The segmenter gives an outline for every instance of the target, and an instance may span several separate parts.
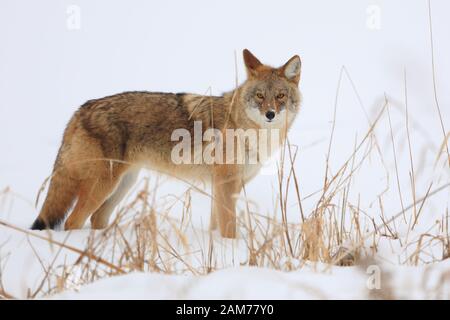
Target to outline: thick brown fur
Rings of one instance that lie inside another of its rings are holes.
[[[245,183],[256,174],[260,166],[250,169],[248,165],[236,164],[174,164],[171,158],[171,151],[178,141],[171,141],[172,131],[181,128],[187,129],[194,137],[194,121],[201,121],[203,130],[214,128],[221,130],[230,129],[259,129],[264,126],[264,114],[270,109],[278,115],[285,114],[284,120],[272,125],[287,131],[296,115],[301,101],[298,85],[300,74],[300,59],[296,55],[279,69],[263,65],[248,50],[244,50],[244,59],[247,69],[248,79],[236,89],[221,96],[204,96],[192,94],[181,94],[146,92],[126,92],[86,102],[74,115],[67,126],[54,167],[47,196],[41,212],[32,227],[34,229],[53,228],[64,219],[71,207],[75,205],[65,224],[65,230],[82,228],[89,216],[93,228],[103,228],[107,226],[110,214],[136,180],[138,169],[144,165],[161,172],[185,179],[212,179],[212,227],[219,225],[222,236],[232,238],[236,237],[236,215],[235,210],[236,198]]]

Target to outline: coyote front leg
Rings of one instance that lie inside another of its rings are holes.
[[[214,167],[213,178],[213,201],[212,226],[218,223],[220,228],[220,232],[223,237],[230,238],[236,238],[236,202],[242,187],[242,182],[239,165],[218,165]],[[218,219],[215,222],[214,219]]]

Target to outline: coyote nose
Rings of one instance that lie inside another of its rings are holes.
[[[265,117],[269,120],[272,120],[275,116],[275,112],[273,111],[267,111],[265,115],[267,116]]]

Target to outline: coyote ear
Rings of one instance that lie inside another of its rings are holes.
[[[262,64],[248,49],[244,49],[243,52],[243,56],[248,76],[252,77],[256,76],[258,67],[262,66]]]
[[[301,60],[299,56],[295,54],[281,69],[282,71],[284,76],[289,80],[294,82],[297,84],[299,83],[301,70]]]

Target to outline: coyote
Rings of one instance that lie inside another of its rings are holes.
[[[107,226],[112,211],[135,182],[140,168],[147,166],[154,170],[187,180],[208,179],[212,184],[211,229],[220,229],[222,237],[236,238],[236,200],[245,183],[256,175],[263,164],[206,163],[176,164],[171,159],[172,148],[178,143],[170,138],[174,130],[181,128],[193,134],[195,121],[201,121],[202,130],[212,128],[222,132],[226,129],[281,130],[280,140],[285,141],[287,131],[299,110],[301,99],[299,88],[301,65],[300,57],[295,55],[278,69],[264,65],[249,51],[245,48],[243,56],[247,72],[247,80],[232,91],[219,96],[205,96],[185,93],[127,92],[88,101],[77,110],[67,125],[54,166],[46,199],[40,213],[31,228],[37,230],[48,228],[52,229],[63,221],[68,211],[74,206],[64,225],[66,230],[82,228],[89,216],[92,228],[99,229]],[[251,150],[259,147],[245,144],[245,150]]]

